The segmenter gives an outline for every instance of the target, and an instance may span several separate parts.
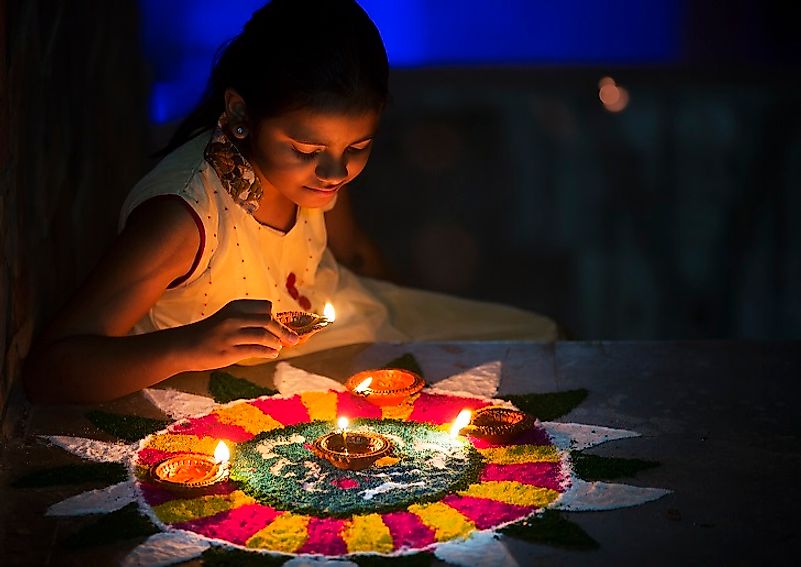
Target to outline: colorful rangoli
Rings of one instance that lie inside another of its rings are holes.
[[[494,535],[501,530],[537,517],[547,509],[578,510],[603,510],[639,504],[666,495],[666,490],[582,480],[576,473],[570,453],[610,440],[636,436],[634,432],[577,424],[536,421],[533,427],[513,439],[495,442],[468,436],[452,437],[447,430],[461,410],[496,405],[514,407],[508,400],[494,399],[501,373],[490,368],[474,368],[478,380],[444,381],[397,406],[378,407],[344,389],[341,383],[279,363],[276,372],[277,394],[219,404],[208,398],[167,390],[146,390],[146,395],[176,421],[134,444],[113,444],[79,438],[49,437],[50,441],[84,457],[98,461],[128,463],[130,478],[107,489],[85,493],[54,505],[48,513],[57,516],[115,511],[132,502],[160,529],[126,558],[127,565],[166,565],[196,557],[212,547],[293,559],[360,563],[360,558],[402,556],[428,552],[457,565],[473,565],[477,554],[502,566],[512,560]],[[314,455],[309,444],[336,427],[337,416],[348,416],[354,432],[370,431],[390,438],[395,448],[392,454],[364,470],[341,470]],[[223,440],[231,448],[230,479],[197,492],[174,490],[152,481],[151,466],[178,452],[213,454],[218,441]],[[468,391],[458,391],[459,384],[468,384]]]

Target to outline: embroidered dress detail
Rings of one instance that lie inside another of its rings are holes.
[[[209,142],[204,151],[204,158],[210,164],[217,174],[224,188],[238,204],[251,214],[258,209],[262,191],[260,183],[252,167],[226,133],[227,127],[227,121],[224,114],[220,118]]]

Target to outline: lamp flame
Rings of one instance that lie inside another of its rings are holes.
[[[216,447],[214,454],[215,463],[216,462],[222,465],[226,465],[226,464],[230,458],[230,451],[227,446],[223,441],[220,441]]]
[[[347,436],[347,428],[349,423],[347,417],[340,417],[337,422],[338,427],[342,437],[343,449],[346,454],[348,453]]]
[[[365,394],[369,387],[372,382],[373,378],[372,377],[368,377],[357,385],[353,390],[354,393],[359,394]]]
[[[336,318],[336,311],[332,304],[327,302],[324,307],[323,312],[323,316],[330,321],[334,322]]]
[[[463,409],[458,415],[453,423],[451,428],[450,433],[451,438],[455,439],[458,435],[460,430],[469,424],[471,420],[471,411],[467,409]]]

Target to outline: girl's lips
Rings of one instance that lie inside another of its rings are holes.
[[[339,189],[343,184],[344,183],[341,183],[336,185],[324,188],[308,186],[304,186],[304,188],[319,192],[330,193],[335,191]]]

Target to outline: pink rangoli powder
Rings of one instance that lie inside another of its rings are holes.
[[[481,473],[480,482],[493,481],[516,481],[524,484],[547,488],[557,491],[562,491],[561,484],[561,463],[540,462],[538,463],[524,463],[503,465],[497,464],[487,464]]]
[[[438,395],[433,395],[423,392],[414,403],[414,408],[407,421],[425,422],[440,425],[454,421],[462,409],[474,410],[491,404],[487,401],[471,398],[463,398],[454,396]]]
[[[168,458],[174,455],[175,453],[157,449],[143,448],[137,454],[137,458],[138,464],[147,467],[151,466]]]
[[[382,517],[384,523],[389,529],[397,551],[403,548],[412,549],[420,549],[432,544],[436,541],[434,532],[420,520],[418,516],[406,511],[398,511],[384,514]]]
[[[305,543],[296,553],[302,554],[304,553],[329,555],[334,556],[347,554],[348,550],[342,536],[342,532],[346,522],[344,519],[312,517],[308,525],[308,537]]]
[[[337,414],[341,417],[347,417],[348,419],[359,418],[381,419],[382,415],[381,409],[360,396],[354,395],[349,392],[337,392]]]
[[[205,416],[178,422],[169,428],[170,433],[178,434],[195,435],[199,437],[212,437],[217,439],[226,440],[236,443],[247,441],[253,438],[252,434],[241,427],[237,425],[220,423],[217,414],[210,414]]]
[[[337,479],[333,480],[330,484],[339,488],[346,490],[357,488],[361,484],[354,479],[348,478],[344,478],[342,479]]]
[[[305,423],[310,421],[308,410],[302,403],[300,396],[296,395],[289,398],[277,398],[257,399],[250,402],[250,404],[256,407],[266,414],[285,425],[294,425],[300,423]]]
[[[502,523],[510,522],[526,516],[535,510],[536,507],[511,505],[506,503],[488,499],[454,495],[448,495],[441,501],[455,509],[474,523],[478,529],[486,529]]]
[[[192,531],[213,538],[223,539],[239,545],[244,545],[250,537],[273,521],[278,515],[282,513],[269,506],[258,504],[248,504],[237,508],[219,513],[212,516],[172,525],[174,528]]]

